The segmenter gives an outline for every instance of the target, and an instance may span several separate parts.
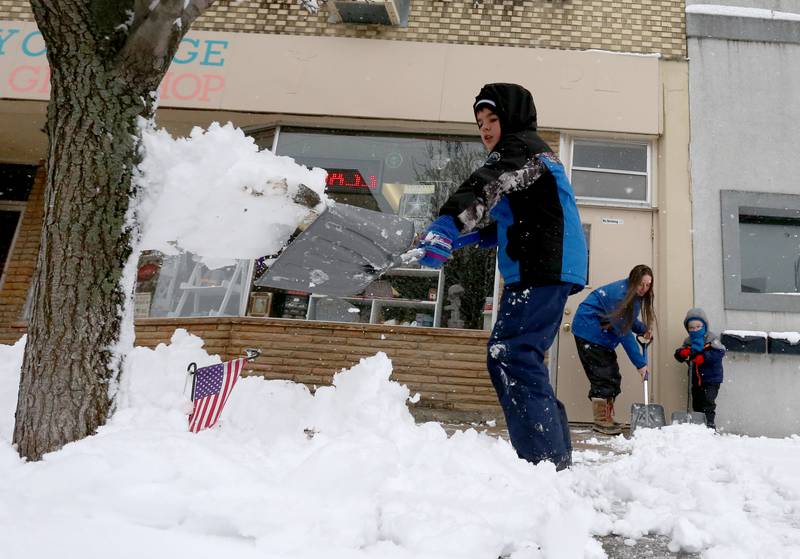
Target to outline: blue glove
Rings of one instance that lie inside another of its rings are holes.
[[[441,268],[451,256],[455,239],[460,235],[453,216],[446,215],[438,218],[431,223],[422,239],[418,244],[418,248],[422,248],[425,252],[423,256],[419,261],[422,266],[437,269]]]

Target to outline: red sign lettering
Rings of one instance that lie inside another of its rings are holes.
[[[369,184],[365,179],[363,175],[356,169],[330,169],[326,178],[326,187],[340,189],[352,188],[359,189],[368,189],[373,190],[377,188],[377,177],[374,175],[369,175]]]

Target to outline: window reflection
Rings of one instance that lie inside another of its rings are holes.
[[[572,148],[572,184],[576,197],[642,202],[648,201],[648,145],[642,143],[618,141],[575,139]]]
[[[800,293],[800,219],[784,217],[774,217],[762,215],[739,215],[739,228],[741,259],[741,292],[758,293]]]
[[[324,132],[300,129],[282,129],[276,150],[278,155],[287,155],[304,165],[325,168],[328,172],[325,192],[336,201],[379,211],[397,214],[415,221],[418,230],[423,229],[437,213],[442,203],[485,158],[485,151],[477,138],[459,138],[440,136],[394,136],[343,131]]]

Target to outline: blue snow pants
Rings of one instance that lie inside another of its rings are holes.
[[[555,338],[561,321],[566,301],[572,287],[569,283],[526,288],[509,285],[504,288],[497,320],[488,343],[487,363],[490,376],[505,415],[511,442],[520,457],[535,464],[543,460],[552,461],[559,470],[571,465],[571,442],[567,417],[563,404],[556,399],[544,360],[545,353]]]

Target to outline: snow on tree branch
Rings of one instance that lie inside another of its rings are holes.
[[[315,15],[319,9],[319,2],[316,0],[299,0],[300,5],[310,13]],[[324,3],[326,0],[320,0]]]

